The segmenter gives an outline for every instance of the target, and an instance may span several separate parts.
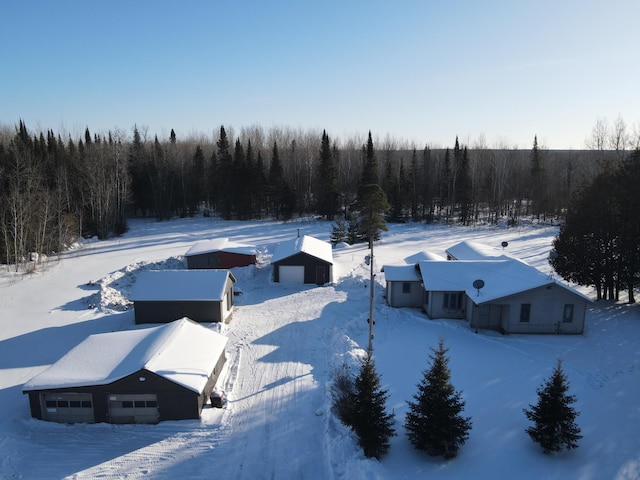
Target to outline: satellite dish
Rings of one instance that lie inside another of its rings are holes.
[[[473,287],[477,289],[477,295],[479,296],[480,289],[481,289],[485,286],[485,282],[481,279],[478,279],[473,282]]]
[[[508,242],[507,241],[503,241],[501,244],[501,245],[503,249],[507,247],[508,246]]]

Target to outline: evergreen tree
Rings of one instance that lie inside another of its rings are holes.
[[[615,299],[617,254],[616,247],[620,242],[619,234],[621,230],[618,201],[622,191],[612,172],[603,172],[596,177],[593,182],[581,191],[573,204],[573,208],[568,212],[565,224],[561,226],[558,236],[553,240],[554,254],[549,260],[556,272],[566,280],[582,285],[595,287],[598,299]]]
[[[198,210],[199,205],[206,200],[206,179],[205,160],[203,151],[200,145],[198,144],[194,153],[190,166],[190,170],[191,184],[192,186],[187,193],[189,214],[191,216],[195,215]]]
[[[581,438],[580,429],[576,424],[575,420],[578,414],[575,409],[571,406],[576,400],[575,396],[568,394],[568,381],[562,369],[561,361],[559,359],[551,377],[537,390],[538,398],[538,403],[530,406],[530,410],[524,409],[525,416],[535,424],[526,429],[527,434],[542,447],[545,454],[558,452],[565,448],[572,449],[577,447],[577,441]]]
[[[342,219],[338,219],[332,227],[330,240],[332,244],[336,244],[345,241],[348,237],[348,228],[347,223]]]
[[[325,131],[323,131],[319,157],[317,190],[316,194],[317,198],[317,212],[324,217],[330,219],[338,212],[338,202],[339,194],[337,180],[337,175],[333,155],[333,151],[331,147],[329,138]]]
[[[364,163],[361,177],[359,185],[362,186],[373,184],[378,184],[378,166],[372,139],[371,131],[369,131],[367,143],[363,150],[364,150]]]
[[[444,345],[444,341],[440,338],[438,350],[431,348],[433,353],[430,357],[432,361],[431,367],[423,372],[424,376],[418,387],[418,391],[413,397],[415,402],[408,401],[409,409],[405,419],[405,426],[409,440],[416,449],[425,451],[430,455],[451,458],[456,456],[459,449],[468,438],[468,433],[472,426],[471,418],[462,416],[465,403],[450,381],[451,375],[448,365],[449,359],[446,354],[448,350]]]
[[[541,214],[544,215],[546,210],[545,191],[546,190],[543,176],[544,172],[543,159],[542,154],[538,146],[537,135],[534,137],[534,141],[530,156],[531,165],[530,168],[530,174],[529,193],[532,206],[532,215],[539,219]]]
[[[220,129],[219,138],[217,142],[219,166],[217,170],[218,192],[217,197],[220,208],[220,212],[225,220],[231,219],[234,207],[233,198],[233,157],[230,150],[230,143],[223,125]]]
[[[267,196],[267,177],[265,173],[265,169],[264,162],[261,151],[258,151],[257,158],[254,169],[254,172],[252,176],[252,184],[253,186],[252,190],[255,201],[255,215],[260,219],[263,211],[268,211]]]
[[[358,444],[363,450],[366,457],[379,459],[387,452],[390,447],[389,439],[396,434],[393,426],[394,414],[386,411],[385,404],[388,398],[387,390],[381,389],[380,379],[375,369],[375,365],[372,357],[368,354],[362,362],[360,372],[356,378],[354,384],[353,424],[352,428],[359,438]]]
[[[470,223],[472,216],[472,184],[469,169],[468,149],[465,145],[460,156],[460,162],[457,169],[457,184],[456,182],[457,192],[456,197],[458,200],[460,207],[460,222],[466,226]]]
[[[218,170],[219,162],[215,151],[213,151],[209,160],[206,176],[206,197],[209,208],[214,209],[218,202]]]
[[[355,394],[354,379],[349,367],[344,363],[334,374],[332,389],[332,407],[334,412],[342,423],[349,428],[353,428],[355,415],[354,417]]]
[[[379,239],[381,231],[388,231],[384,215],[390,208],[387,198],[381,187],[377,184],[370,184],[360,187],[355,208],[359,215],[359,236],[363,238],[368,242],[370,248],[372,242]]]

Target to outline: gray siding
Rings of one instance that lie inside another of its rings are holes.
[[[424,291],[419,281],[387,281],[386,290],[387,303],[393,307],[422,307],[423,297]],[[404,289],[404,283],[409,283],[409,292],[405,294]]]

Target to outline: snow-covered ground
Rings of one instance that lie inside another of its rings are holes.
[[[100,242],[85,242],[33,275],[0,272],[0,478],[51,479],[67,478],[312,479],[470,479],[640,479],[640,314],[637,306],[608,302],[596,302],[589,312],[584,336],[501,335],[494,332],[472,332],[464,321],[430,320],[417,309],[389,309],[383,297],[384,274],[378,271],[383,264],[401,264],[405,258],[423,250],[439,253],[465,239],[496,246],[507,240],[509,253],[551,274],[546,258],[557,228],[548,226],[467,228],[417,225],[391,225],[375,248],[376,276],[374,355],[384,387],[390,391],[389,407],[395,412],[397,433],[389,453],[380,462],[363,457],[354,436],[331,415],[330,385],[333,371],[345,362],[355,367],[368,342],[369,270],[363,259],[368,252],[363,245],[334,249],[334,285],[322,287],[273,284],[270,264],[234,269],[241,293],[229,324],[213,326],[229,337],[226,367],[220,384],[229,394],[227,409],[206,408],[200,421],[163,422],[157,425],[63,425],[30,419],[27,397],[21,393],[21,386],[90,334],[130,328],[135,322],[126,297],[140,270],[184,267],[182,255],[197,241],[225,236],[236,242],[257,245],[267,260],[277,243],[304,233],[328,241],[332,224],[318,221],[276,222],[228,222],[200,218],[163,222],[132,220],[130,231],[121,238]],[[472,417],[470,437],[455,459],[432,458],[412,449],[402,427],[407,406],[428,363],[429,347],[435,347],[443,336],[451,359],[452,381],[466,401],[465,414]],[[524,432],[528,424],[522,409],[537,401],[536,390],[549,375],[560,357],[573,394],[577,396],[578,423],[584,436],[577,450],[546,457]]]

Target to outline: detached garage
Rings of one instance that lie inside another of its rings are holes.
[[[188,269],[227,269],[248,266],[256,263],[256,247],[251,245],[245,245],[229,241],[229,238],[221,238],[202,241],[195,244],[185,253]]]
[[[236,280],[232,273],[227,270],[154,270],[141,272],[131,290],[130,299],[134,304],[135,323],[166,323],[182,317],[187,317],[198,322],[222,322],[231,314],[234,302],[234,293],[233,286]]]
[[[271,260],[273,267],[274,282],[324,285],[333,281],[332,271],[333,261],[331,244],[306,235],[277,245]]]
[[[43,372],[33,378],[23,386],[23,393],[28,395],[32,417],[43,420],[65,423],[155,423],[166,420],[198,419],[205,403],[219,376],[225,362],[226,337],[188,319],[184,318],[164,325],[131,330],[91,335]]]

